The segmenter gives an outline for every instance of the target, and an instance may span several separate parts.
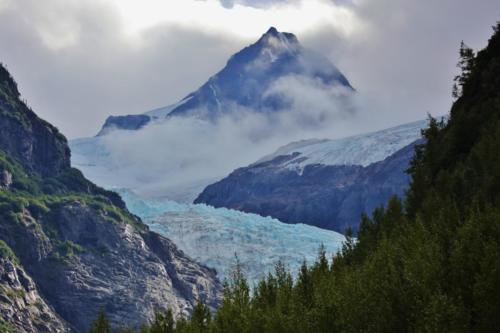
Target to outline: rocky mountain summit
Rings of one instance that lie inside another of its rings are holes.
[[[15,82],[4,67],[0,66],[0,240],[5,246],[0,259],[0,325],[17,332],[54,332],[63,331],[86,332],[99,311],[105,311],[114,326],[137,327],[153,318],[154,311],[169,308],[176,314],[188,314],[197,300],[201,300],[213,308],[218,304],[221,286],[214,271],[195,262],[177,249],[171,241],[150,231],[139,218],[129,213],[120,197],[116,194],[100,188],[84,178],[80,172],[69,165],[70,152],[65,139],[54,127],[37,117],[20,98]]]
[[[230,57],[225,67],[213,76],[197,90],[189,94],[178,103],[137,115],[109,116],[99,134],[103,135],[114,129],[134,130],[142,128],[151,121],[173,116],[193,116],[205,119],[215,119],[220,115],[238,112],[243,110],[260,113],[281,111],[290,107],[290,101],[283,95],[272,90],[272,86],[280,80],[289,77],[300,77],[331,88],[340,87],[347,92],[354,91],[346,77],[324,56],[302,46],[295,35],[285,32],[279,32],[276,28],[272,27],[255,42]]]

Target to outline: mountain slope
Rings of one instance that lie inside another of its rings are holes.
[[[217,207],[224,207],[273,217],[287,223],[304,223],[341,232],[349,228],[357,230],[361,213],[370,214],[377,207],[394,195],[403,196],[409,180],[406,170],[409,166],[421,129],[425,127],[426,121],[420,121],[372,133],[338,140],[311,140],[290,144],[281,148],[276,152],[247,167],[238,169],[222,180],[206,187],[194,203],[203,203]]]
[[[170,116],[194,116],[207,119],[213,119],[221,115],[236,112],[241,109],[248,109],[259,112],[270,112],[287,109],[291,103],[286,97],[279,93],[271,91],[273,84],[284,78],[296,76],[306,78],[314,82],[332,88],[342,88],[346,93],[354,91],[347,79],[329,60],[321,55],[302,47],[294,34],[277,31],[273,26],[256,42],[245,48],[232,56],[223,69],[213,76],[195,92],[189,94],[183,100],[176,104],[139,115],[113,116],[107,119],[100,133],[101,136],[113,129],[135,130],[144,127],[149,121]]]
[[[0,123],[2,127],[0,146],[0,240],[6,243],[19,260],[19,272],[25,271],[35,283],[28,286],[35,300],[37,292],[55,312],[53,318],[61,318],[67,323],[54,321],[54,330],[62,328],[85,333],[101,309],[107,312],[114,326],[123,325],[137,326],[151,319],[156,309],[170,307],[176,314],[189,312],[198,298],[204,300],[213,308],[218,302],[220,286],[214,271],[196,263],[181,252],[167,239],[152,232],[136,217],[127,211],[123,202],[117,194],[103,190],[85,179],[79,171],[69,167],[69,150],[65,138],[50,125],[40,119],[21,101],[14,81],[4,67],[0,65]],[[38,329],[37,312],[29,308],[29,321],[18,322],[18,317],[11,317],[8,311],[0,311],[2,322],[21,330],[28,325],[35,326],[35,332],[45,330],[42,326]],[[0,297],[10,299],[7,290],[1,289]],[[44,313],[50,313],[41,302]]]

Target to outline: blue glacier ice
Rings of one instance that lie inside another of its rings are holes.
[[[216,269],[221,279],[227,277],[235,262],[235,253],[241,263],[251,285],[256,284],[259,279],[268,272],[273,270],[276,263],[280,260],[287,264],[292,272],[296,274],[303,260],[312,263],[317,256],[319,247],[323,244],[329,257],[338,251],[345,240],[344,236],[338,233],[302,224],[286,224],[270,217],[264,217],[254,214],[250,214],[224,208],[215,208],[202,204],[184,204],[169,200],[145,199],[138,196],[127,190],[118,190],[131,212],[141,217],[145,223],[149,225],[152,230],[170,238],[183,251],[192,258],[209,267]]]

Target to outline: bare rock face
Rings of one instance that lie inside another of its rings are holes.
[[[0,188],[4,188],[8,189],[12,184],[12,175],[9,171],[5,170],[0,170]]]
[[[44,332],[51,333],[68,332],[69,329],[67,325],[42,298],[39,294],[33,281],[21,267],[14,261],[8,258],[4,258],[0,257],[0,330],[2,329],[13,332]]]
[[[198,298],[215,308],[217,304],[220,287],[214,271],[197,264],[180,252],[169,240],[150,232],[141,224],[112,223],[92,208],[78,202],[74,202],[56,209],[55,215],[57,222],[55,229],[61,241],[81,247],[74,256],[65,262],[52,264],[47,270],[47,261],[52,261],[50,256],[35,264],[34,273],[37,277],[42,289],[48,291],[57,289],[61,292],[49,297],[50,301],[62,316],[82,331],[86,329],[91,321],[95,319],[99,310],[103,310],[109,314],[111,321],[117,325],[135,326],[152,320],[155,310],[171,308],[175,314],[188,314]]]
[[[12,248],[36,282],[41,292],[59,315],[78,332],[85,332],[101,310],[107,313],[113,326],[137,327],[152,320],[155,311],[169,308],[177,315],[189,315],[198,298],[214,309],[218,305],[221,287],[215,271],[194,262],[182,252],[169,240],[149,231],[139,220],[129,222],[110,219],[109,215],[79,201],[71,201],[50,207],[50,212],[36,219],[26,211],[20,222],[0,224],[0,234]]]

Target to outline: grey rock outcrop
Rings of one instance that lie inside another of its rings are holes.
[[[68,332],[68,325],[61,319],[39,294],[33,281],[27,274],[15,261],[8,258],[4,258],[0,256],[0,331],[15,332],[38,332],[51,333]]]
[[[12,175],[9,171],[0,169],[0,188],[4,188],[8,189],[12,184]]]
[[[0,225],[0,232],[36,281],[41,292],[59,315],[80,332],[87,331],[91,322],[97,317],[99,311],[105,311],[114,325],[135,327],[152,319],[156,310],[172,309],[175,315],[188,315],[198,298],[213,308],[217,306],[220,287],[215,271],[197,264],[177,249],[171,241],[151,232],[139,221],[110,221],[109,216],[82,202],[73,201],[50,207],[50,214],[35,219],[27,210],[19,221],[20,226],[5,224]]]
[[[139,115],[112,116],[109,116],[106,120],[101,130],[98,134],[98,136],[107,134],[110,131],[114,129],[131,130],[136,130],[140,129],[145,126],[150,122],[151,118],[147,115],[143,115],[139,114]]]

